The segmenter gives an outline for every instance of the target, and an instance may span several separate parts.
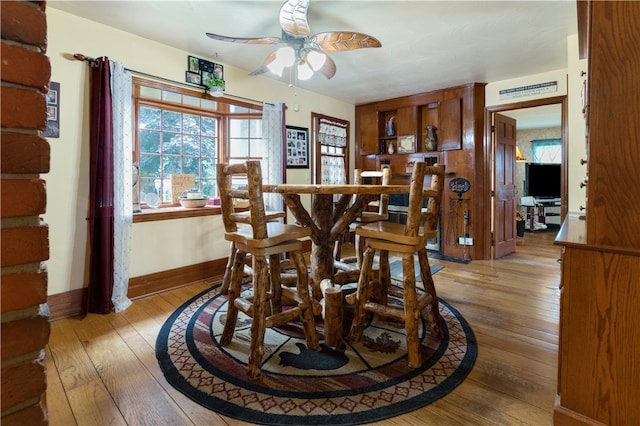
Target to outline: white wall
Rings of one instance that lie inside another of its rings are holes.
[[[49,138],[51,149],[51,172],[46,176],[48,197],[47,213],[43,216],[50,228],[50,259],[47,263],[49,274],[49,295],[82,288],[87,284],[88,237],[87,232],[89,157],[88,97],[89,71],[87,64],[73,59],[72,54],[79,53],[93,57],[106,56],[110,59],[124,63],[127,68],[177,81],[184,81],[188,53],[48,7],[48,53],[52,66],[51,80],[60,83],[60,138]],[[228,244],[223,240],[220,216],[212,216],[133,224],[131,277],[139,276],[228,256]],[[287,103],[287,124],[310,128],[311,111],[351,121],[350,141],[353,148],[355,115],[355,106],[298,88],[294,91],[285,84],[260,76],[250,78],[245,71],[225,65],[226,91],[231,94],[261,101]],[[287,182],[297,183],[309,182],[309,169],[293,169],[287,172]],[[300,105],[299,112],[294,111],[294,102]]]

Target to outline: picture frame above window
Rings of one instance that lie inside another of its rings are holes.
[[[309,168],[309,129],[307,128],[286,125],[286,132],[285,146],[286,158],[286,168]]]
[[[202,86],[207,86],[208,82],[214,79],[219,80],[224,80],[224,67],[220,64],[215,63],[204,59],[193,56],[188,56],[187,67],[185,78],[186,83],[196,84]]]

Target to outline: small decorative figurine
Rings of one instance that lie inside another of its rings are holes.
[[[385,126],[386,130],[386,135],[389,136],[394,136],[395,134],[395,126],[394,124],[395,120],[395,116],[391,116],[393,117],[390,117]]]
[[[437,128],[436,127],[432,125],[427,125],[426,128],[425,147],[427,151],[436,151],[437,149],[437,136],[436,132]]]
[[[395,148],[393,142],[389,142],[388,147],[388,154],[394,154],[395,150]]]

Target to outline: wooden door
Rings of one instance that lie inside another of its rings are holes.
[[[494,258],[500,258],[514,252],[516,248],[516,224],[515,215],[516,211],[515,188],[515,174],[516,120],[499,114],[495,114],[495,128],[494,139],[495,151],[494,168],[495,172],[494,181],[494,239],[495,247]]]

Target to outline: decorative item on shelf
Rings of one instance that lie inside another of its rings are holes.
[[[426,126],[425,149],[428,151],[436,151],[437,149],[437,137],[436,130],[437,130],[436,126],[432,125],[427,125],[429,126]]]
[[[413,173],[413,170],[415,163],[414,161],[411,161],[406,164],[406,173]]]
[[[214,97],[218,97],[223,96],[225,88],[225,81],[222,79],[213,77],[204,83],[207,89],[207,93]]]
[[[388,144],[388,146],[387,150],[388,154],[394,154],[395,150],[395,148],[393,142],[390,141]]]
[[[395,116],[391,116],[386,123],[385,127],[386,131],[386,136],[395,136]]]
[[[416,139],[415,135],[404,136],[398,137],[397,144],[396,148],[398,153],[416,153]]]
[[[384,140],[380,140],[379,145],[379,154],[385,154],[386,152],[386,141]]]
[[[527,160],[522,153],[517,145],[516,146],[516,155],[515,153],[516,158],[516,162],[526,162]]]
[[[208,202],[208,197],[204,196],[204,194],[196,189],[190,189],[192,190],[185,191],[179,196],[179,201],[182,207],[187,208],[200,208],[206,206]]]

